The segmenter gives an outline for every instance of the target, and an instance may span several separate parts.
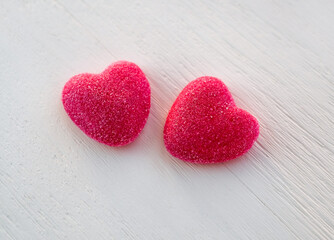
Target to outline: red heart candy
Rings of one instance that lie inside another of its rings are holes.
[[[222,162],[233,159],[247,152],[252,146],[259,134],[259,125],[255,117],[236,106],[230,92],[223,82],[217,78],[204,76],[197,79],[188,84],[179,95],[170,110],[164,128],[164,140],[167,150],[174,156],[182,160],[201,164]]]
[[[74,123],[86,134],[90,137],[102,143],[112,146],[118,146],[125,145],[133,141],[139,134],[143,128],[148,118],[150,106],[150,88],[149,83],[144,74],[136,64],[124,61],[119,61],[111,65],[104,71],[100,74],[95,74],[85,73],[74,76],[65,84],[62,94],[62,102],[67,113]]]

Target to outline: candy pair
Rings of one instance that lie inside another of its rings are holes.
[[[259,134],[259,125],[256,119],[246,111],[236,107],[231,94],[222,81],[213,77],[201,77],[188,84],[178,96],[168,114],[163,133],[165,145],[170,154],[182,160],[201,164],[222,162],[233,159],[247,152],[252,146]],[[151,93],[149,83],[141,69],[135,63],[120,61],[113,64],[100,74],[80,74],[73,77],[65,84],[62,95],[62,99],[65,110],[74,123],[88,136],[102,143],[112,146],[120,146],[128,144],[135,140],[145,125],[149,114]]]

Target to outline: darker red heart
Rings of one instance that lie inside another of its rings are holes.
[[[257,120],[252,115],[236,106],[231,94],[228,89],[222,81],[213,77],[202,77],[193,81],[186,86],[177,98],[170,111],[167,118],[164,129],[164,140],[167,150],[174,156],[182,160],[201,164],[222,162],[233,159],[247,152],[252,146],[259,134],[259,125]]]
[[[120,61],[113,64],[100,74],[92,74],[86,73],[77,75],[71,78],[65,85],[62,94],[62,99],[65,110],[74,123],[85,133],[92,138],[102,143],[112,146],[119,146],[127,144],[133,141],[139,134],[143,128],[148,118],[150,106],[150,86],[144,74],[138,66],[133,63],[124,61]]]

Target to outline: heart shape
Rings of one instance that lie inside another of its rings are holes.
[[[112,146],[118,146],[125,145],[133,141],[139,134],[144,127],[149,114],[150,104],[150,87],[149,83],[141,69],[134,63],[123,61],[118,61],[111,65],[100,74],[95,74],[85,73],[74,76],[65,84],[62,94],[62,102],[67,113],[74,123],[88,136],[102,143]]]
[[[233,159],[247,152],[252,146],[259,134],[259,125],[257,120],[252,115],[236,106],[232,96],[228,89],[222,81],[216,78],[205,76],[197,79],[189,83],[178,96],[168,114],[164,129],[164,140],[167,150],[174,156],[182,160],[201,164],[222,162]]]

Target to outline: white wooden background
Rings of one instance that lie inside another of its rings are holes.
[[[334,239],[334,0],[228,0],[224,1],[192,0],[136,1],[78,0],[2,0],[0,6],[0,240],[79,239],[206,239]],[[173,158],[166,152],[162,138],[163,125],[168,111],[179,92],[188,82],[202,75],[211,75],[223,79],[231,91],[238,105],[252,113],[260,121],[261,131],[258,141],[247,155],[228,163],[210,166],[188,164]],[[63,85],[72,75],[84,72],[99,72],[116,60],[128,60],[137,63],[147,75],[152,88],[152,108],[147,124],[139,138],[131,145],[121,148],[112,148],[93,141],[81,132],[70,120],[63,109],[60,98]]]

